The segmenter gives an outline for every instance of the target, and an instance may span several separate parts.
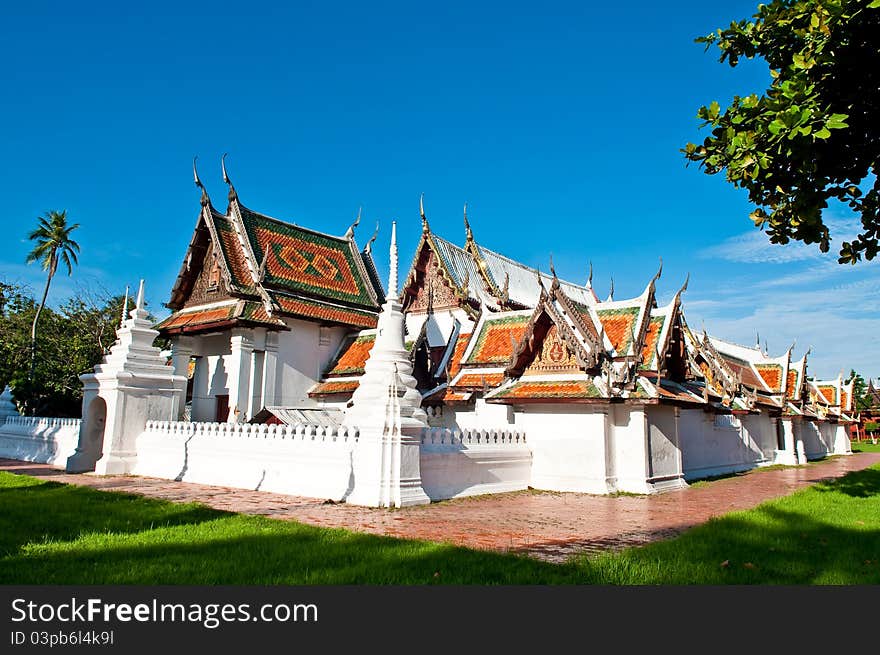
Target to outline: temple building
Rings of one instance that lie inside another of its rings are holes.
[[[335,236],[261,214],[244,206],[223,165],[222,173],[229,190],[225,212],[215,209],[193,166],[202,202],[195,229],[167,305],[174,313],[154,327],[172,342],[172,383],[179,386],[173,424],[152,425],[129,450],[142,453],[133,471],[169,476],[179,455],[179,434],[199,434],[210,465],[203,481],[242,477],[234,463],[221,457],[211,434],[234,436],[272,428],[272,435],[332,436],[333,448],[290,458],[289,470],[306,471],[302,480],[276,473],[277,489],[302,490],[371,503],[415,502],[528,487],[604,494],[617,492],[650,493],[686,486],[689,480],[776,463],[793,464],[850,450],[844,426],[852,420],[852,388],[839,380],[817,381],[807,378],[807,354],[794,362],[791,349],[778,356],[690,330],[682,308],[688,280],[675,287],[666,305],[656,300],[663,264],[635,297],[598,296],[592,285],[592,269],[584,285],[559,279],[550,260],[546,273],[524,265],[478,242],[465,210],[462,246],[432,230],[420,200],[421,236],[398,292],[396,241],[392,240],[388,299],[371,256],[374,237],[361,249],[354,240],[358,218],[343,236]],[[185,442],[182,458],[191,476],[194,444]],[[325,456],[333,475],[317,473]],[[343,493],[344,480],[355,486]]]
[[[223,176],[229,187],[228,204],[224,213],[215,209],[194,168],[195,182],[202,192],[200,210],[193,235],[167,305],[174,312],[155,327],[171,340],[175,370],[191,378],[186,395],[192,421],[247,422],[266,407],[316,406],[307,395],[351,330],[374,328],[384,295],[370,252],[370,244],[360,250],[354,240],[354,225],[344,236],[333,236],[259,214],[242,204],[223,166]]]

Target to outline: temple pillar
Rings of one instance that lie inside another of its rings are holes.
[[[781,423],[781,448],[776,450],[774,463],[786,465],[794,465],[798,464],[798,456],[796,450],[796,446],[795,425],[798,419],[790,416],[784,416],[779,419]]]
[[[833,441],[833,454],[852,455],[850,436],[849,435],[849,425],[841,422],[838,422],[835,427]]]
[[[605,469],[605,483],[608,493],[614,493],[618,490],[617,483],[616,448],[614,431],[615,413],[614,408],[609,404],[602,407],[596,412],[603,416]]]
[[[253,331],[249,329],[233,329],[230,339],[230,353],[227,376],[227,385],[229,393],[229,413],[227,421],[233,423],[244,423],[250,418],[250,387],[252,372],[252,363],[254,350]]]
[[[262,404],[265,407],[273,406],[277,404],[276,393],[276,381],[277,369],[278,347],[279,340],[277,332],[271,331],[266,333],[265,342],[265,351],[263,367]]]
[[[182,420],[184,416],[186,401],[186,395],[188,380],[188,370],[189,364],[193,351],[193,338],[186,336],[179,336],[172,340],[171,348],[172,354],[172,365],[175,376],[182,376],[182,381],[178,382],[179,400],[177,416],[177,420]]]

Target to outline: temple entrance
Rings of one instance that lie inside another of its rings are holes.
[[[107,409],[105,400],[99,396],[90,403],[82,424],[78,447],[75,453],[68,461],[67,468],[68,472],[75,472],[94,471],[97,462],[103,455],[103,448]]]
[[[227,422],[229,417],[229,394],[224,395],[216,395],[216,409],[215,422]]]

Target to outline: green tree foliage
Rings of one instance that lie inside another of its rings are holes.
[[[741,20],[696,41],[720,48],[720,61],[735,67],[741,58],[761,57],[768,63],[773,82],[761,95],[737,96],[723,113],[717,100],[697,113],[713,131],[700,146],[689,142],[683,151],[688,162],[697,162],[705,173],[712,175],[725,171],[727,181],[748,191],[750,201],[757,207],[750,215],[756,226],[766,231],[772,243],[784,244],[793,239],[809,244],[818,243],[822,253],[830,250],[831,234],[822,214],[831,198],[843,202],[860,217],[862,229],[853,241],[841,243],[838,262],[854,264],[862,259],[873,260],[880,248],[880,79],[880,0],[778,0],[760,5],[752,20]]]
[[[853,393],[854,405],[856,410],[868,408],[869,403],[866,397],[867,384],[862,376],[851,369],[850,373],[846,380],[847,385],[850,381],[854,381],[853,388]]]
[[[31,355],[30,378],[34,378],[36,363],[37,325],[41,314],[45,306],[50,285],[60,261],[67,266],[68,275],[72,274],[72,265],[78,263],[77,255],[81,247],[70,236],[71,232],[79,227],[79,224],[68,225],[65,211],[50,211],[44,216],[38,218],[39,226],[29,234],[29,239],[37,243],[26,258],[26,263],[40,262],[47,275],[46,285],[41,300],[33,318],[30,349]]]
[[[0,283],[0,388],[9,383],[20,410],[26,414],[50,416],[80,416],[83,383],[78,379],[81,374],[90,372],[114,343],[121,316],[123,297],[82,291],[66,301],[56,310],[46,306],[41,320],[39,357],[36,358],[34,375],[30,376],[29,333],[38,305],[25,289],[12,285]]]

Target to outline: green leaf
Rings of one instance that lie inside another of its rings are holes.
[[[826,139],[831,136],[831,132],[826,128],[824,127],[814,133],[814,137],[821,139]]]
[[[880,0],[873,0],[868,6],[869,10],[870,9],[880,8]]]

